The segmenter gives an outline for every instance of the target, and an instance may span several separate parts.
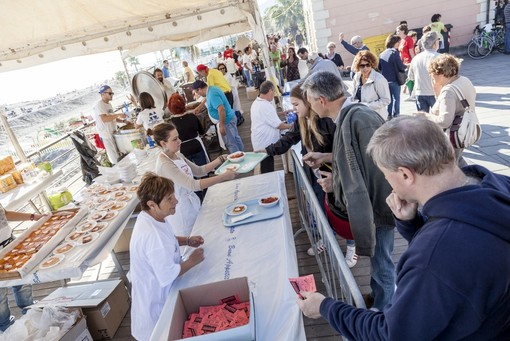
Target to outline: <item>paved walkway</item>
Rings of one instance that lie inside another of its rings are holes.
[[[482,139],[475,145],[465,150],[463,155],[467,162],[484,166],[494,172],[510,176],[510,60],[510,56],[496,52],[481,60],[474,60],[465,55],[461,67],[461,75],[468,77],[475,86],[477,91],[476,104],[476,111],[483,130]],[[402,100],[407,95],[403,95],[401,103],[401,114],[410,114],[416,111],[415,102],[406,102]]]

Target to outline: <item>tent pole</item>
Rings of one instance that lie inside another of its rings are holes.
[[[0,120],[7,134],[9,139],[15,150],[17,155],[21,162],[27,162],[28,160],[25,154],[9,124],[8,123],[7,118],[5,112],[3,108],[0,108]]]
[[[131,77],[130,76],[128,70],[127,65],[124,58],[123,59],[122,52],[123,51],[122,47],[117,48],[119,49],[120,56],[123,63],[124,68],[127,78],[129,85],[130,90],[132,87]]]

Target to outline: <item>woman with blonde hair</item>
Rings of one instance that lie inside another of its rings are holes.
[[[428,65],[428,71],[432,79],[432,83],[436,98],[436,102],[428,114],[424,114],[428,119],[436,123],[445,130],[452,126],[455,116],[464,114],[465,109],[458,96],[455,91],[458,90],[467,101],[474,109],[476,97],[476,90],[472,83],[468,78],[459,75],[460,67],[460,60],[451,54],[441,54],[434,58]],[[462,157],[463,148],[461,149],[456,148],[455,151],[459,166],[468,165]]]
[[[383,119],[386,119],[388,115],[387,107],[391,101],[391,97],[388,82],[383,75],[376,71],[378,66],[377,57],[370,51],[365,50],[359,52],[355,57],[353,64],[353,69],[355,73],[353,80],[353,84],[354,88],[353,93],[352,100],[365,104],[370,108],[377,112]]]
[[[295,144],[301,141],[302,145],[302,156],[309,152],[331,153],[333,148],[333,142],[336,128],[336,124],[330,118],[320,118],[312,109],[301,89],[299,85],[291,89],[290,97],[293,107],[297,114],[298,118],[294,125],[279,141],[268,146],[265,150],[271,156],[284,154]],[[322,188],[317,182],[320,173],[314,171],[304,162],[303,167],[306,173],[320,204],[325,203],[325,194]],[[357,261],[357,256],[355,252],[355,245],[353,239],[347,239],[348,249],[347,247],[346,261],[349,267],[353,267]],[[321,250],[320,240],[315,247],[308,250],[308,254],[313,256],[317,250]],[[320,170],[331,172],[331,165],[325,165]],[[332,226],[340,235],[344,236],[344,234],[337,230],[336,226]]]

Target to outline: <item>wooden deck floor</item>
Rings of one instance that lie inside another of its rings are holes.
[[[300,233],[295,240],[300,275],[314,274],[317,281],[320,277],[318,266],[314,257],[310,257],[306,252],[310,246],[306,233]],[[339,335],[329,327],[326,321],[322,319],[314,320],[304,317],[305,330],[307,339],[311,341],[318,340],[322,341],[339,340]],[[100,264],[88,269],[82,278],[73,280],[70,282],[85,282],[119,277],[113,262],[110,257]],[[246,121],[239,128],[239,133],[245,144],[245,150],[252,151],[250,137],[250,119],[249,110],[252,102],[247,99],[244,87],[240,88],[239,93]],[[370,265],[368,257],[361,257],[352,271],[363,294],[370,291],[369,285],[370,279]],[[296,196],[292,174],[288,173],[285,177],[291,220],[295,233],[300,227]],[[53,282],[49,283],[33,285],[34,299],[39,300],[46,296],[61,285],[61,282]],[[131,323],[130,313],[128,312],[113,340],[121,341],[134,340],[130,332]],[[396,233],[393,259],[395,264],[407,247],[407,242]],[[125,271],[129,271],[129,252],[122,252],[117,255]],[[19,316],[19,310],[16,306],[11,293],[10,296],[10,304],[14,315]],[[284,168],[280,157],[275,157],[275,169],[280,170]],[[345,253],[345,244],[342,240],[340,244]],[[319,289],[320,292],[320,281],[318,281]]]

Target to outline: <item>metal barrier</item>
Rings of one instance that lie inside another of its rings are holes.
[[[324,252],[315,252],[315,256],[321,273],[322,279],[326,289],[327,296],[337,299],[360,308],[366,308],[361,292],[346,262],[335,235],[322,208],[322,203],[319,202],[301,165],[300,159],[292,149],[293,171],[299,214],[302,227],[295,235],[296,236],[305,229],[312,244],[316,245],[321,238],[324,245]]]

